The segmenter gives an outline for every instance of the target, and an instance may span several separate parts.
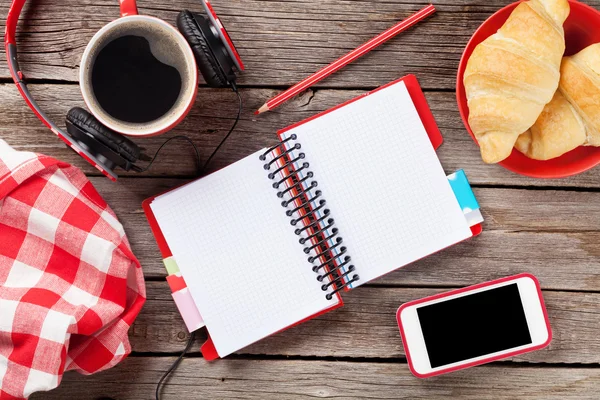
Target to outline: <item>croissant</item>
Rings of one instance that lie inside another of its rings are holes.
[[[519,137],[515,147],[529,157],[538,160],[546,160],[558,157],[582,145],[593,146],[600,146],[600,43],[588,47],[574,56],[564,58],[561,67],[561,76],[558,90],[553,99],[546,107],[539,118],[531,129]]]
[[[542,113],[534,125],[526,132],[519,137],[515,145],[518,150],[530,158],[538,160],[549,160],[560,156],[582,145],[586,139],[586,130],[584,125],[577,112],[569,102],[563,95],[559,89],[550,103],[544,109]]]
[[[480,145],[483,160],[487,163],[498,163],[510,155],[519,136],[530,128],[536,121],[542,112],[545,105],[551,101],[558,87],[560,75],[559,70],[565,47],[563,24],[571,11],[567,0],[532,0],[519,4],[499,31],[477,46],[468,62],[464,76],[464,81],[470,114],[469,124]]]

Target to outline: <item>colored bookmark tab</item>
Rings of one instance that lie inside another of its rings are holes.
[[[460,170],[447,177],[454,193],[469,225],[473,226],[484,221],[483,217],[480,211],[480,207],[470,185],[464,170]]]
[[[180,274],[176,274],[174,275],[170,275],[167,277],[167,281],[170,287],[172,293],[175,293],[179,291],[187,288],[187,284],[183,278]]]
[[[193,332],[205,326],[205,324],[200,314],[188,288],[187,288],[171,294],[189,332]]]
[[[167,271],[169,275],[175,275],[179,273],[180,273],[179,267],[178,266],[174,258],[173,257],[170,257],[163,259],[163,262]]]

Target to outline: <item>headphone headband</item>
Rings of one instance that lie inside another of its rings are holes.
[[[54,123],[49,118],[41,109],[29,91],[23,74],[19,66],[16,36],[19,18],[22,12],[26,0],[12,0],[5,25],[5,49],[10,72],[17,89],[27,104],[37,117],[69,147],[111,180],[116,181],[117,177],[113,169],[116,165],[128,171],[131,164],[124,166],[114,161],[111,154],[95,147],[95,142],[82,139],[77,133],[72,125],[67,124],[67,131],[60,128]],[[226,65],[225,78],[235,91],[237,91],[235,84],[235,69],[243,72],[244,66],[227,32],[214,11],[208,0],[201,0],[204,7],[209,17],[204,28],[198,27],[201,31],[207,31],[212,44],[208,44],[208,50],[204,50],[204,55],[212,57],[210,61],[214,68],[215,63],[219,63],[220,68],[224,68],[222,63]],[[119,0],[121,17],[124,17],[137,14],[136,0]],[[216,55],[214,47],[219,47]]]
[[[117,176],[112,170],[103,167],[103,163],[81,146],[70,138],[66,133],[50,120],[38,105],[32,96],[27,87],[24,76],[19,67],[16,40],[16,31],[19,17],[26,0],[13,0],[8,13],[5,31],[5,49],[10,72],[19,92],[27,104],[37,117],[69,147],[111,180],[116,181]]]
[[[24,4],[26,0],[13,0],[8,13],[7,18],[5,30],[5,45],[8,46],[8,44],[16,44],[15,35],[19,17]]]
[[[229,35],[227,31],[214,10],[212,6],[208,0],[201,0],[203,6],[212,24],[216,29],[219,37],[225,47],[227,52],[234,62],[235,66],[237,67],[238,71],[244,71],[245,67],[238,52]]]

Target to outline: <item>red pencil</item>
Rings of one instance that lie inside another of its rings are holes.
[[[436,11],[434,5],[430,5],[408,18],[400,22],[391,28],[354,50],[339,59],[321,70],[273,98],[263,105],[255,114],[256,115],[272,110],[316,83],[324,79],[365,54],[426,18],[431,15]]]

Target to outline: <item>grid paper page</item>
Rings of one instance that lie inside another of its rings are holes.
[[[159,197],[151,205],[152,209],[220,356],[225,356],[336,304],[338,299],[327,300],[298,240],[263,166],[259,158],[261,151],[207,177]]]
[[[354,286],[358,286],[472,236],[471,232],[404,83],[399,82],[307,123],[286,132],[285,137],[296,134],[302,147],[298,152],[305,152],[313,171],[346,245],[360,278]]]

